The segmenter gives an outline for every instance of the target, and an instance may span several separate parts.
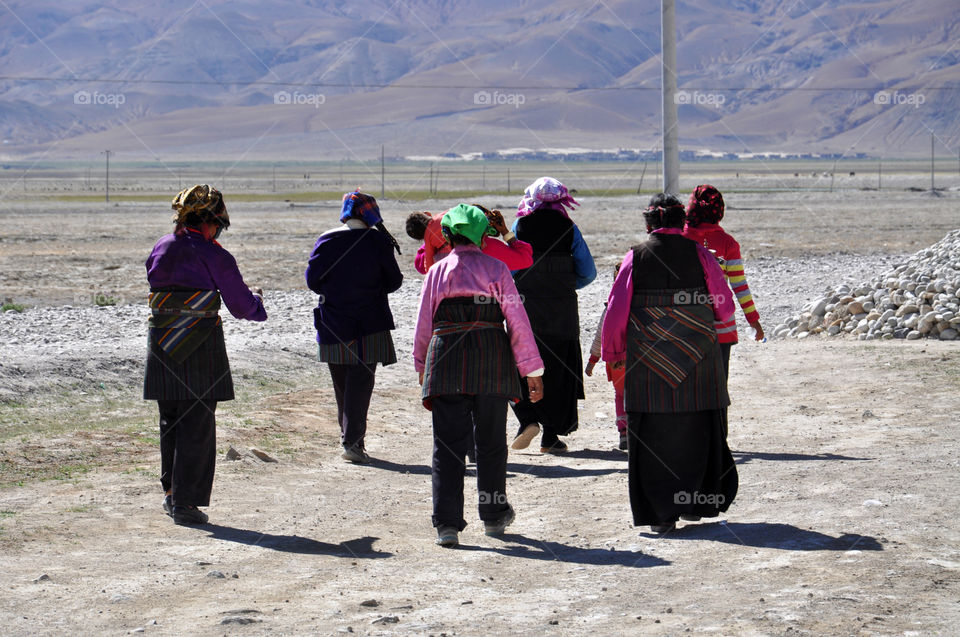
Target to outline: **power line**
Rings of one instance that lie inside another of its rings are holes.
[[[247,81],[185,80],[97,78],[25,76],[14,76],[0,75],[0,81],[87,84],[93,83],[143,85],[216,85],[224,88],[245,86],[317,88],[377,89],[392,88],[432,90],[545,91],[647,91],[660,92],[660,86],[565,86],[559,85],[541,86],[519,85],[474,85],[458,84],[434,85],[410,83],[376,83],[360,85],[335,82],[294,82],[255,80]],[[680,91],[690,90],[720,92],[838,92],[887,90],[894,88],[899,91],[960,91],[960,86],[913,87],[909,86],[863,87],[775,87],[729,87],[689,86],[681,87]]]

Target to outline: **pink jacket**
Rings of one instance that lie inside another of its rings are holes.
[[[633,292],[633,249],[625,255],[610,293],[601,335],[602,360],[610,362],[626,359],[626,337]],[[736,310],[723,272],[714,256],[707,250],[698,244],[697,251],[699,259],[704,271],[708,294],[713,299],[719,301],[713,305],[714,316],[717,321],[727,320]],[[652,232],[667,234],[682,234],[681,229],[663,228]]]
[[[472,296],[482,303],[486,299],[493,299],[499,304],[506,321],[507,330],[515,360],[521,376],[540,375],[544,366],[541,358],[521,299],[510,272],[504,263],[485,254],[476,245],[456,245],[448,256],[439,261],[429,269],[423,281],[414,340],[413,354],[415,369],[419,372],[424,371],[424,364],[433,329],[433,316],[441,301],[446,298]]]

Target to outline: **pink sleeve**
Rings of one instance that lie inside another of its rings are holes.
[[[612,362],[626,359],[626,335],[633,293],[632,273],[633,269],[633,250],[629,250],[621,264],[620,270],[615,280],[609,296],[605,317],[602,324],[601,341],[602,358],[606,361]]]
[[[504,267],[497,283],[501,293],[497,299],[506,320],[507,328],[514,356],[520,375],[525,376],[544,367],[523,303],[508,269]]]
[[[426,247],[425,243],[421,243],[416,254],[415,259],[414,265],[416,270],[421,274],[426,274],[427,270],[425,263],[425,255]]]
[[[433,289],[435,276],[428,274],[423,281],[418,311],[418,317],[415,330],[413,353],[415,370],[419,373],[423,371],[427,351],[432,334],[433,304]]]
[[[483,253],[499,260],[506,264],[508,269],[512,271],[520,270],[528,268],[533,264],[533,255],[532,246],[528,243],[523,241],[517,240],[511,245],[497,239],[488,237],[484,241]]]
[[[704,271],[708,293],[711,297],[715,319],[719,321],[728,321],[734,313],[735,309],[730,288],[722,270],[714,255],[697,243],[698,256]]]

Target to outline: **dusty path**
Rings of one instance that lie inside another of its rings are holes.
[[[261,327],[228,322],[228,345],[240,396],[219,408],[219,460],[210,527],[178,528],[160,511],[154,406],[136,398],[143,339],[141,306],[63,308],[58,285],[35,285],[36,296],[53,299],[18,318],[4,315],[0,324],[6,339],[0,346],[0,568],[4,584],[0,613],[4,634],[175,634],[568,635],[594,634],[861,635],[953,634],[960,617],[960,527],[956,520],[960,432],[960,351],[955,343],[816,340],[737,345],[731,364],[731,444],[742,484],[736,501],[722,520],[686,525],[662,538],[630,525],[625,455],[614,449],[612,390],[600,374],[588,380],[579,431],[569,439],[573,453],[561,458],[523,452],[510,454],[508,491],[519,517],[502,540],[484,537],[471,505],[460,550],[437,549],[430,526],[430,420],[419,404],[409,360],[379,371],[367,445],[377,461],[363,468],[340,461],[329,378],[313,359],[306,300],[293,274],[273,285],[271,321]],[[769,307],[786,314],[821,284],[836,284],[840,269],[888,262],[916,248],[892,226],[895,210],[877,213],[892,225],[871,238],[888,248],[858,252],[859,236],[842,255],[803,220],[764,220],[790,228],[758,251],[754,285]],[[137,246],[104,239],[87,247],[90,264],[72,269],[74,286],[95,287],[118,270],[140,276]],[[301,249],[306,231],[282,244],[239,242],[260,282]],[[614,216],[583,226],[599,263],[614,262],[621,248]],[[594,327],[609,280],[609,272],[580,296],[585,337]],[[417,284],[412,276],[392,304],[401,324],[411,324]],[[227,446],[264,449],[280,462],[225,459]],[[4,249],[22,250],[22,240],[7,238],[0,245],[7,288],[16,272]],[[397,350],[407,355],[411,330],[397,330]],[[946,207],[927,212],[929,225],[946,224]],[[56,333],[37,328],[58,316],[68,318]],[[476,487],[467,480],[467,502],[474,502]]]

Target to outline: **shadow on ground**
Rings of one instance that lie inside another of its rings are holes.
[[[782,523],[754,523],[717,522],[702,524],[688,524],[659,537],[671,540],[706,540],[762,548],[769,548],[794,551],[846,551],[850,550],[873,551],[883,551],[881,543],[875,537],[846,533],[836,537]]]
[[[393,557],[393,553],[375,550],[372,545],[380,538],[367,536],[334,544],[319,541],[295,535],[279,535],[239,528],[208,524],[197,528],[208,533],[212,539],[227,541],[279,551],[309,555],[327,555],[348,558],[379,559]]]

